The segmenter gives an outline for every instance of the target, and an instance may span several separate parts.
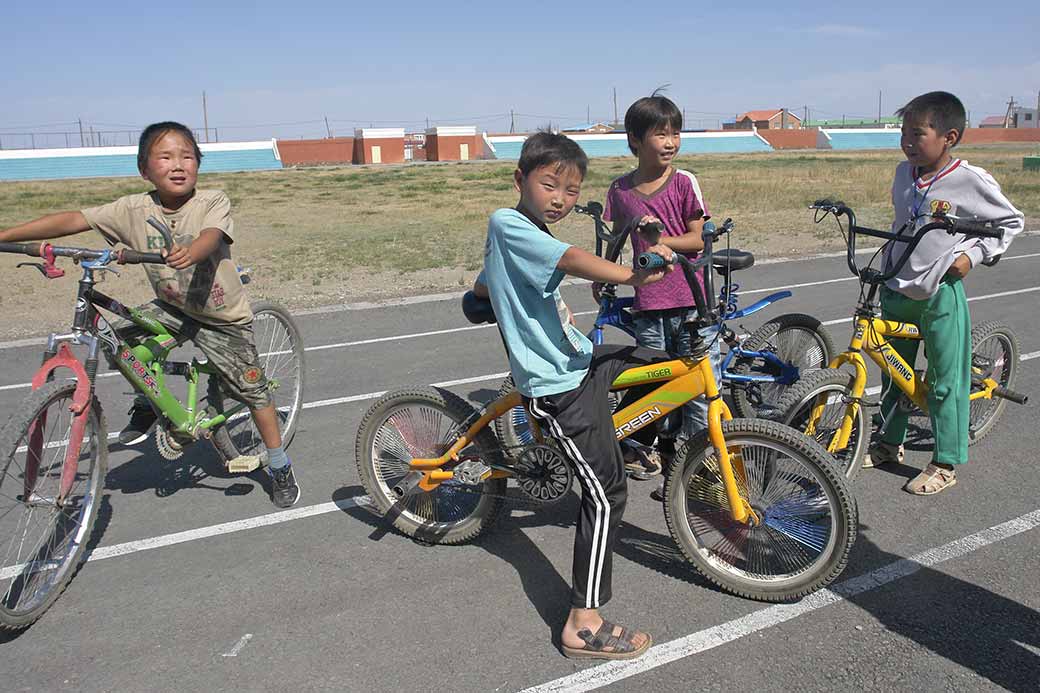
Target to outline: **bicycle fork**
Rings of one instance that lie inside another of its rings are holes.
[[[24,483],[24,497],[27,502],[38,502],[62,506],[74,483],[87,420],[91,412],[93,382],[97,372],[98,360],[98,339],[84,335],[71,336],[79,343],[87,343],[89,348],[88,357],[85,364],[75,357],[64,338],[52,335],[49,340],[40,369],[35,374],[32,381],[32,389],[36,390],[54,379],[54,371],[59,368],[67,368],[73,371],[77,383],[69,410],[73,415],[64,462],[63,462],[58,496],[53,499],[39,497],[34,491],[38,478],[38,471],[43,462],[43,437],[47,422],[46,409],[32,422],[30,427]],[[106,440],[99,444],[107,444]]]

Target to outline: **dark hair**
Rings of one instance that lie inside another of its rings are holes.
[[[143,172],[146,167],[148,157],[155,142],[167,134],[172,132],[182,135],[191,145],[197,160],[201,163],[202,153],[192,131],[183,124],[171,121],[165,121],[148,125],[140,135],[137,159],[139,171]]]
[[[896,111],[896,115],[903,118],[916,117],[927,119],[928,123],[937,131],[944,133],[954,129],[957,133],[957,139],[954,146],[960,141],[966,126],[966,113],[962,102],[954,95],[948,92],[940,91],[934,91],[916,97]]]
[[[586,154],[575,141],[564,135],[544,131],[540,131],[527,138],[523,145],[518,162],[518,169],[526,176],[539,167],[555,165],[559,168],[575,167],[584,180],[588,166],[588,159]]]
[[[672,127],[676,131],[681,131],[683,122],[682,112],[675,103],[655,90],[651,96],[640,98],[629,107],[625,114],[624,123],[626,132],[640,142],[648,132],[667,125]],[[629,147],[633,154],[638,153],[629,140]]]

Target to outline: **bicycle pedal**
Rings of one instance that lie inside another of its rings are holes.
[[[249,473],[261,467],[262,457],[258,455],[241,455],[227,462],[227,471],[233,473]]]
[[[478,460],[466,460],[453,469],[454,478],[467,485],[475,485],[482,482],[491,476],[492,472],[491,467]]]

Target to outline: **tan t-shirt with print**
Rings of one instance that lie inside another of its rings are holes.
[[[195,195],[176,212],[164,211],[156,191],[125,196],[109,204],[81,210],[91,228],[101,233],[110,244],[121,243],[139,252],[158,252],[165,246],[162,236],[146,222],[150,215],[166,223],[177,245],[188,246],[204,229],[217,228],[223,232],[225,239],[209,258],[180,272],[166,265],[148,264],[143,265],[157,297],[205,324],[244,324],[250,322],[253,316],[235,264],[231,259],[230,246],[234,239],[229,199],[224,192],[196,190]]]

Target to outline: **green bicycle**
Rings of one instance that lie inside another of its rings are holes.
[[[55,264],[56,257],[70,257],[82,268],[71,334],[49,336],[41,367],[32,378],[32,389],[0,432],[0,629],[19,630],[31,625],[52,605],[77,570],[95,521],[107,467],[108,437],[104,412],[94,393],[100,354],[139,392],[146,396],[161,416],[154,433],[157,451],[169,461],[180,457],[187,446],[201,439],[210,440],[231,472],[250,472],[263,464],[264,445],[243,403],[227,403],[213,368],[205,361],[173,362],[167,357],[188,339],[171,334],[156,320],[101,293],[96,287],[105,272],[118,273],[110,264],[165,263],[161,254],[53,246],[48,243],[0,243],[0,251],[39,257],[43,262],[19,264],[33,266],[49,279],[65,275]],[[253,303],[255,342],[269,382],[276,393],[283,445],[288,446],[295,434],[301,409],[304,383],[303,347],[299,331],[286,309],[269,302]],[[120,340],[99,308],[131,321],[149,333],[136,344]],[[167,389],[167,376],[182,376],[188,385],[184,404]],[[200,378],[207,374],[206,407],[198,402]],[[74,355],[69,344],[85,346],[88,354],[83,362]],[[57,379],[57,369],[70,369],[72,378]],[[165,228],[168,247],[173,244]]]

